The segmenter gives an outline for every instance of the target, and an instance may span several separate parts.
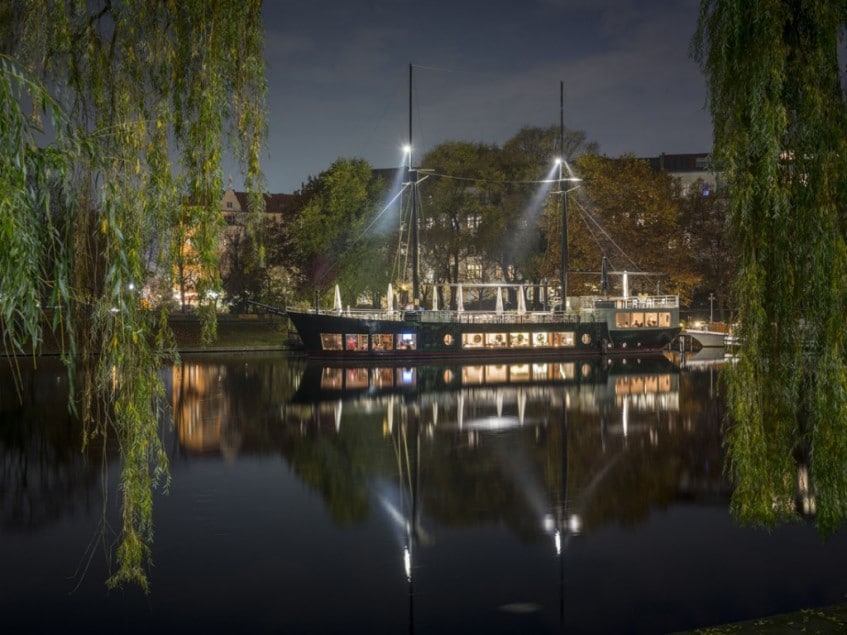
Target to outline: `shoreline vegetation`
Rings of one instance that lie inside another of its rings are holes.
[[[295,347],[291,344],[287,318],[275,315],[253,314],[227,315],[223,314],[218,316],[217,339],[209,345],[203,345],[201,341],[201,325],[199,316],[192,314],[174,314],[168,319],[180,354],[187,353],[254,351],[289,351]],[[49,330],[45,332],[44,339],[35,356],[39,357],[60,355],[61,349],[60,345]],[[26,350],[16,356],[23,358],[32,356],[30,351]],[[8,350],[0,350],[0,357],[11,357]]]

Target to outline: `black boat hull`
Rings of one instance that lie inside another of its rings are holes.
[[[469,319],[429,319],[417,310],[398,314],[398,319],[382,319],[378,317],[349,316],[342,313],[288,312],[289,316],[302,341],[305,352],[315,359],[422,361],[542,359],[579,358],[606,355],[659,353],[667,349],[680,330],[676,327],[628,329],[611,329],[605,320],[580,320],[577,316],[547,315],[487,317],[484,321]]]

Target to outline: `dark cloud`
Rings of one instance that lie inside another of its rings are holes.
[[[705,81],[687,52],[698,14],[699,1],[592,0],[466,1],[461,2],[390,0],[353,2],[318,0],[268,0],[264,6],[269,95],[269,135],[265,165],[269,191],[288,192],[328,167],[338,157],[362,157],[378,168],[395,165],[408,134],[408,63],[415,63],[414,138],[417,157],[445,139],[502,143],[525,125],[548,126],[559,122],[559,81],[565,81],[565,124],[584,131],[608,155],[630,153],[646,156],[667,153],[709,151],[712,130],[705,106]]]

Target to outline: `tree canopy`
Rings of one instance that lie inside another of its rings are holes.
[[[292,255],[299,263],[304,275],[302,292],[318,290],[328,297],[334,282],[343,288],[343,296],[351,302],[364,293],[379,294],[388,287],[390,266],[389,240],[370,223],[377,214],[384,188],[382,181],[373,177],[372,167],[365,160],[340,158],[327,170],[309,182],[303,195],[303,204],[290,229],[290,243],[294,249]]]

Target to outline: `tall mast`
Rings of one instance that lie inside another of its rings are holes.
[[[411,240],[412,262],[412,280],[413,302],[418,307],[420,300],[419,250],[419,228],[417,204],[417,189],[416,185],[417,175],[412,169],[413,136],[412,131],[412,98],[413,76],[413,66],[410,62],[409,67],[409,133],[408,137],[409,157],[409,170],[411,205]]]
[[[560,81],[560,124],[559,157],[560,162],[559,169],[560,188],[562,200],[562,221],[561,244],[561,288],[562,310],[565,311],[567,307],[568,277],[568,204],[567,181],[563,181],[563,170],[565,166],[564,143],[564,114],[563,81]]]

